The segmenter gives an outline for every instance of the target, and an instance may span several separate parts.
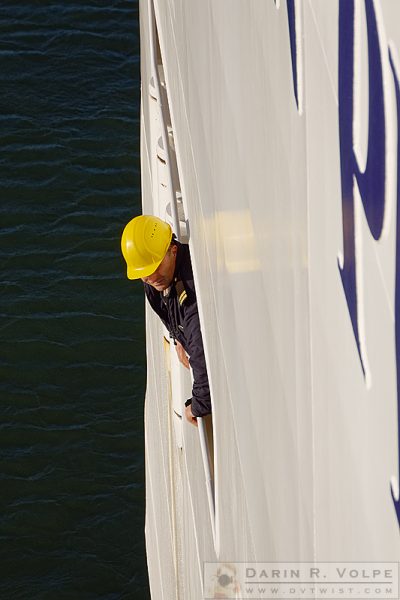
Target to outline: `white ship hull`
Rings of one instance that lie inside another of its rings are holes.
[[[203,598],[203,563],[352,561],[357,562],[399,562],[400,555],[398,510],[399,450],[398,413],[398,297],[399,245],[397,214],[400,203],[398,133],[400,128],[399,99],[400,4],[395,0],[369,2],[241,0],[154,0],[154,10],[166,88],[161,89],[168,104],[178,171],[172,166],[175,155],[162,157],[160,111],[152,91],[154,87],[150,0],[141,0],[142,67],[142,169],[143,211],[169,218],[168,185],[181,192],[180,218],[187,220],[213,404],[213,474],[215,514],[207,487],[197,429],[178,419],[173,411],[182,386],[190,395],[190,383],[176,365],[168,368],[161,324],[153,314],[147,314],[148,387],[146,401],[147,553],[153,599]],[[163,176],[170,162],[172,179]]]

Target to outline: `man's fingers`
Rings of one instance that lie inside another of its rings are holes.
[[[190,405],[189,404],[186,408],[185,406],[185,415],[188,422],[197,427],[198,426],[197,419],[193,414],[192,414]]]

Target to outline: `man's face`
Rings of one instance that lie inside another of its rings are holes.
[[[147,277],[142,278],[142,281],[150,285],[160,292],[168,288],[172,282],[175,269],[177,246],[174,245],[169,248],[166,255],[154,273]]]

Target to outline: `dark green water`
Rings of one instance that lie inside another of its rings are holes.
[[[118,243],[124,223],[140,210],[139,121],[140,88],[138,9],[137,1],[30,1],[0,3],[0,261],[1,267],[0,330],[0,599],[108,599],[149,597],[144,542],[144,486],[143,409],[145,369],[142,289],[127,281]]]

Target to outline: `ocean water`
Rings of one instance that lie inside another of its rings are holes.
[[[39,0],[3,1],[0,5],[0,253],[1,275],[0,306],[0,600],[149,598],[144,540],[144,470],[143,403],[145,387],[144,304],[142,287],[127,280],[118,242],[123,226],[140,208],[139,119],[140,92],[138,2],[131,0]]]

